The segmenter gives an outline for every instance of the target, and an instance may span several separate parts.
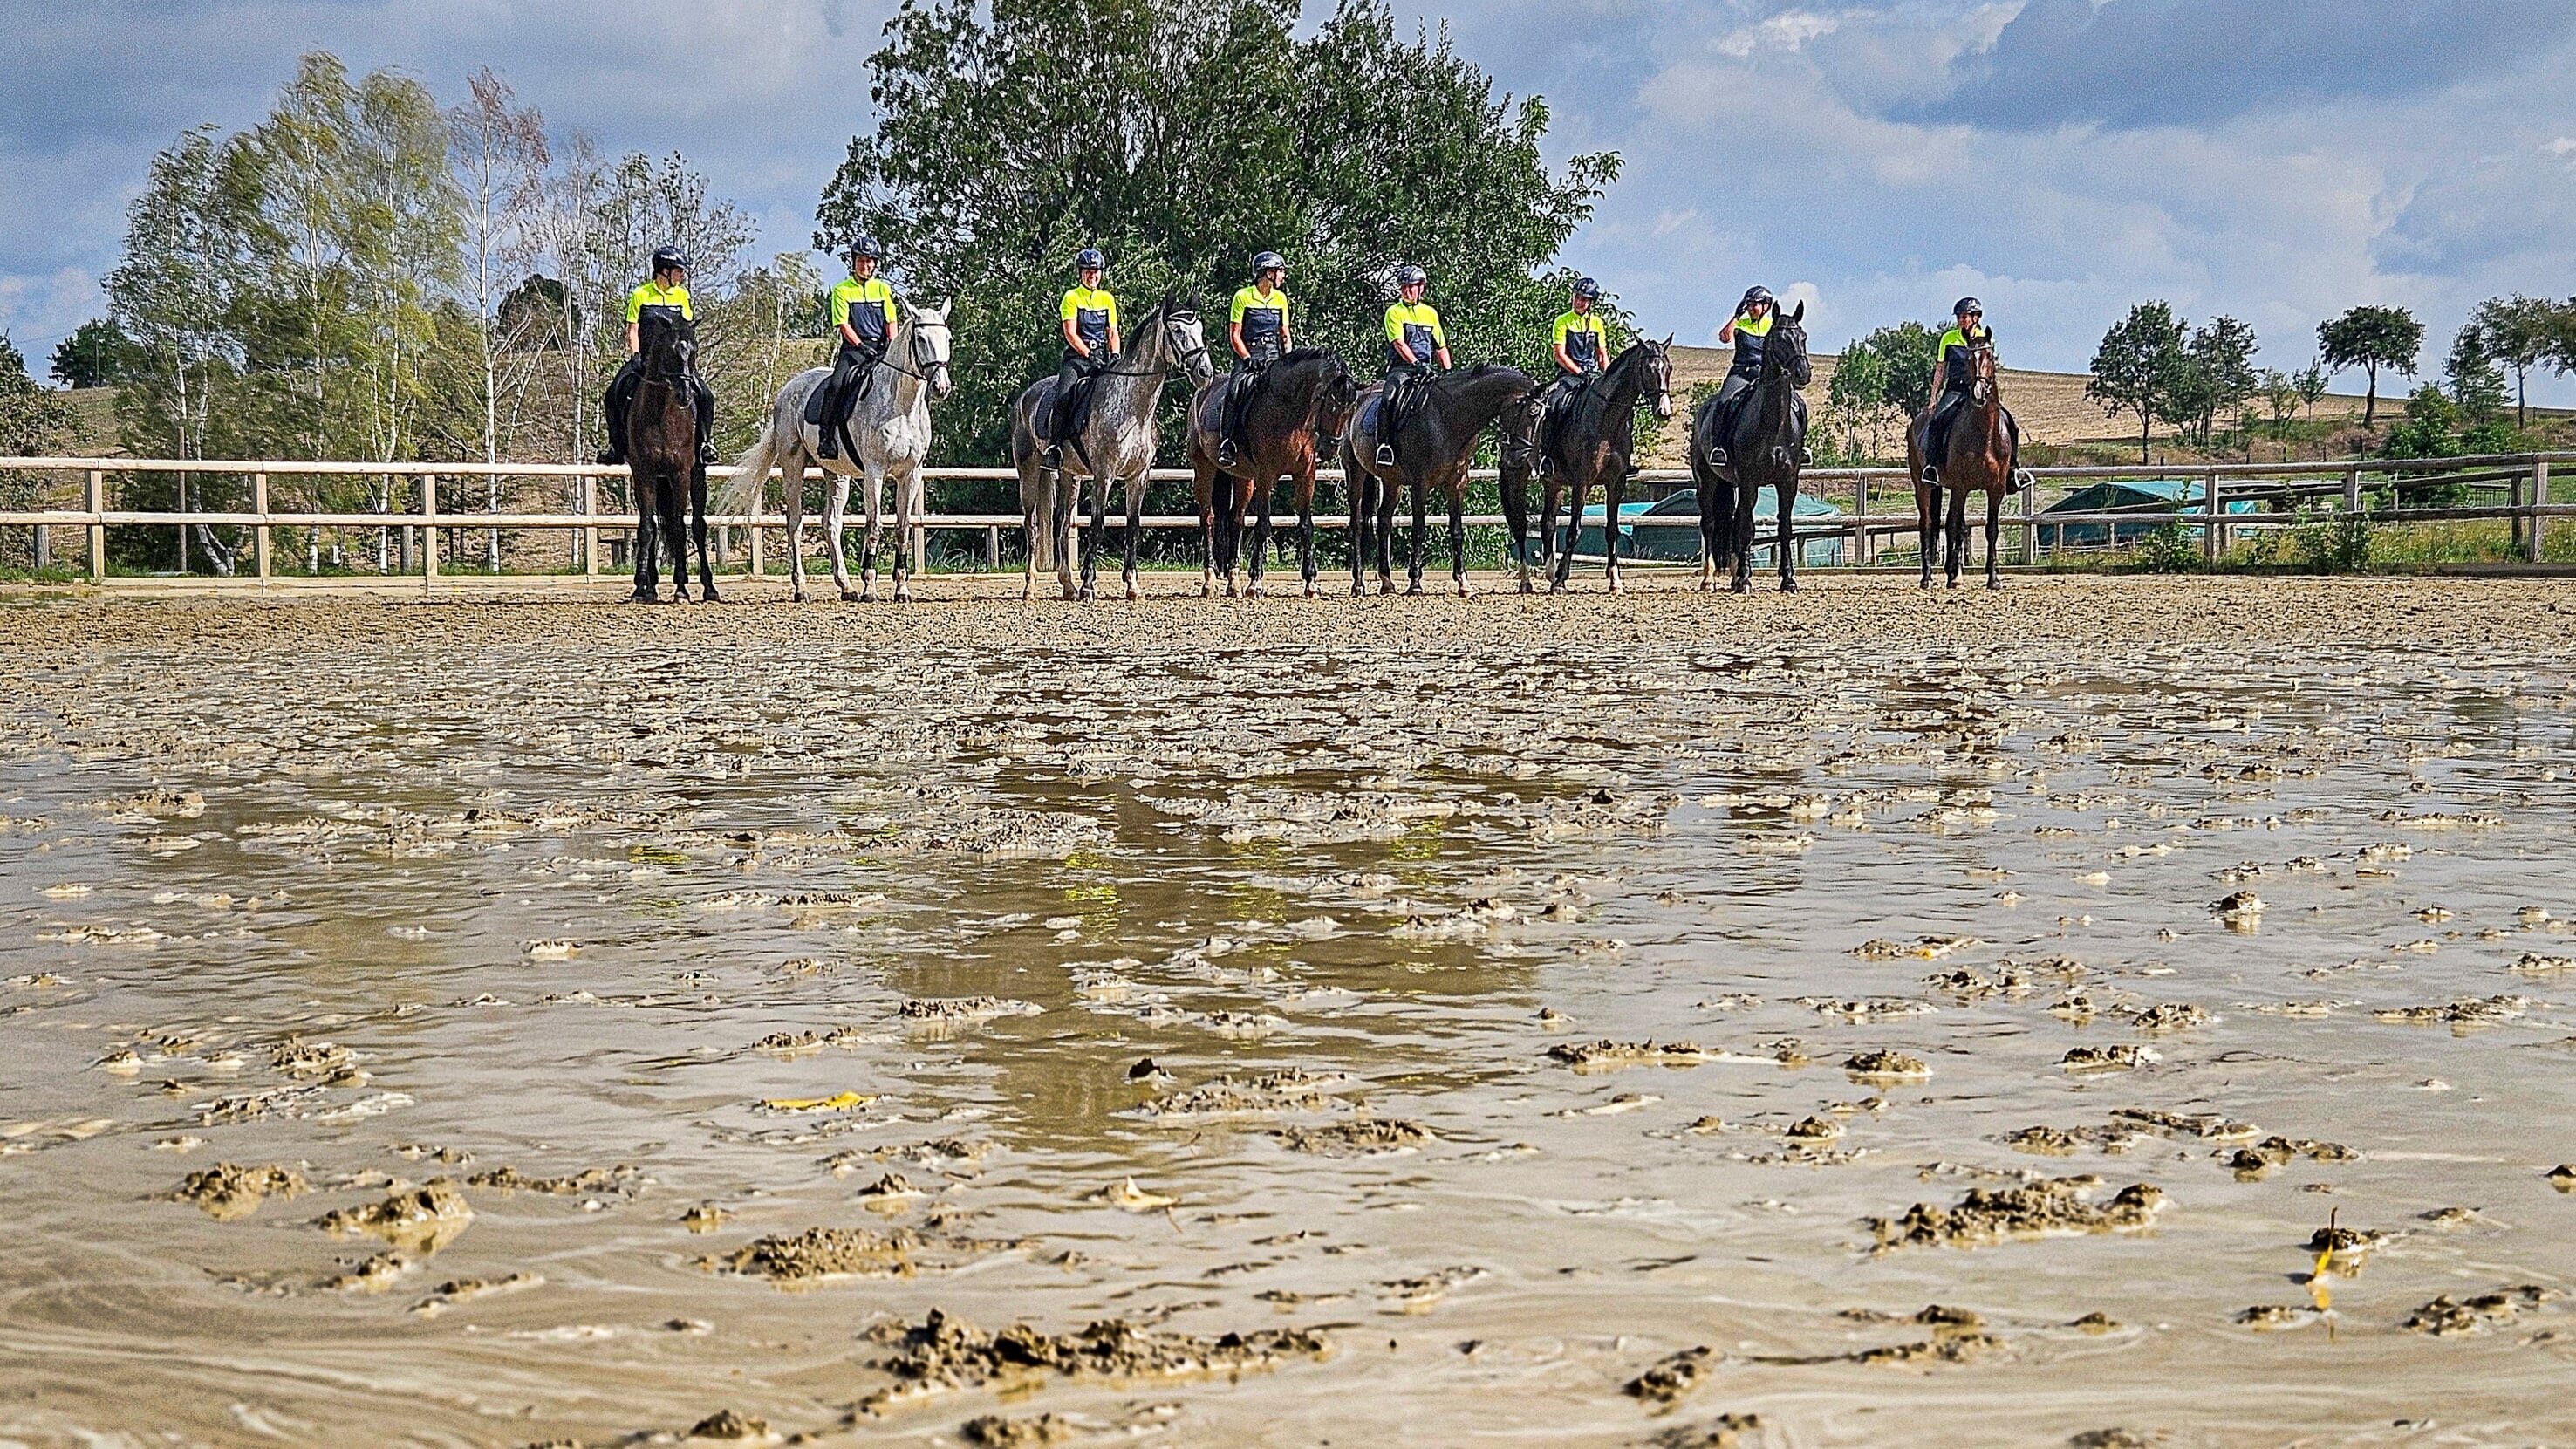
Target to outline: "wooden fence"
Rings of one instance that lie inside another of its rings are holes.
[[[632,515],[602,509],[604,481],[623,478],[625,469],[553,464],[438,464],[105,458],[0,458],[0,474],[77,476],[81,506],[0,511],[0,528],[30,527],[38,565],[50,563],[57,529],[84,537],[88,579],[110,583],[108,530],[128,528],[227,528],[249,534],[248,576],[264,582],[281,575],[273,535],[279,530],[376,530],[397,541],[402,571],[433,581],[440,575],[439,531],[565,531],[578,539],[565,561],[594,576],[602,571],[602,541],[630,538]],[[2014,560],[2025,565],[2080,549],[2065,542],[2070,526],[2107,525],[2107,536],[2175,524],[2215,562],[2239,539],[2343,514],[2381,526],[2472,520],[2507,521],[2515,553],[2539,563],[2549,519],[2576,515],[2576,503],[2551,502],[2552,466],[2576,461],[2576,451],[2426,460],[2035,469],[2039,484],[2009,501],[2003,530]],[[1865,566],[1915,558],[1919,539],[1904,469],[1816,467],[1806,473],[1801,495],[1833,504],[1838,513],[1795,519],[1794,541],[1839,540],[1845,563]],[[158,474],[191,479],[246,479],[247,507],[211,509],[117,507],[110,482]],[[573,504],[570,512],[459,510],[442,506],[441,483],[495,488],[501,480],[543,481]],[[379,510],[323,511],[275,507],[279,479],[369,479],[396,504]],[[930,532],[960,530],[981,536],[984,566],[1001,567],[1004,538],[1023,526],[1019,514],[931,513],[918,517],[903,545],[919,568]],[[2102,483],[2137,483],[2176,494],[2173,504],[2041,510],[2040,493],[2064,495]],[[782,515],[710,515],[711,525],[748,530],[747,572],[767,571],[766,532],[784,527]],[[1013,479],[1006,468],[926,469],[927,481]],[[1697,527],[1693,513],[1620,519],[1620,529]],[[1649,471],[1638,478],[1648,496],[1689,482],[1686,472]],[[1196,529],[1194,515],[1155,515],[1142,520],[1150,529]],[[1347,504],[1321,512],[1319,527],[1347,527]],[[1771,516],[1758,519],[1757,544],[1775,542]],[[1982,535],[1982,500],[1973,500],[1972,533]],[[1470,525],[1504,526],[1501,515],[1477,514]],[[1186,471],[1163,469],[1156,481],[1187,481]],[[710,480],[726,479],[734,470],[715,466]]]

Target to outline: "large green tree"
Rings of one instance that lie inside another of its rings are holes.
[[[2318,326],[2318,335],[2323,361],[2328,368],[2338,371],[2357,366],[2364,369],[2368,378],[2364,424],[2365,428],[2375,423],[2376,387],[2382,368],[2413,378],[2424,337],[2424,326],[2405,309],[2363,304]]]
[[[2104,405],[2109,414],[2128,410],[2139,419],[2141,464],[2150,460],[2153,423],[2159,419],[2181,422],[2189,392],[2191,364],[2186,342],[2187,323],[2160,300],[2136,304],[2125,318],[2107,331],[2092,360],[2085,396]]]
[[[1247,275],[1250,254],[1267,247],[1287,255],[1300,340],[1333,346],[1361,372],[1374,371],[1389,271],[1402,260],[1427,266],[1458,357],[1539,360],[1565,275],[1541,273],[1620,167],[1613,153],[1584,154],[1553,170],[1539,152],[1550,118],[1541,100],[1498,95],[1488,74],[1454,51],[1445,32],[1404,36],[1383,0],[1346,0],[1302,39],[1297,0],[906,0],[868,64],[878,126],[856,138],[818,205],[815,246],[835,252],[862,231],[879,236],[912,293],[956,298],[959,402],[947,409],[943,453],[983,462],[1003,455],[1009,397],[1054,362],[1056,302],[1076,249],[1097,244],[1112,256],[1112,283],[1138,315],[1168,288],[1204,298],[1213,316]]]
[[[2518,295],[2488,299],[2477,307],[2461,330],[2460,339],[2477,353],[2512,372],[2517,427],[2528,427],[2526,384],[2529,371],[2550,358],[2554,346],[2576,316],[2576,303],[2563,304],[2544,299]],[[2455,342],[2455,358],[2461,342]]]

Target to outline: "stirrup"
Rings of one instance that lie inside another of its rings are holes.
[[[1221,468],[1234,466],[1239,460],[1237,447],[1231,438],[1220,440],[1216,457],[1217,465]]]
[[[1937,486],[1940,481],[1938,466],[1927,464],[1923,468],[1921,474],[1921,481],[1927,485]]]
[[[2035,474],[2027,467],[2016,467],[2012,473],[2013,485],[2016,490],[2024,488],[2033,488],[2036,484]]]
[[[1802,467],[1811,466],[1814,460],[1812,451],[1802,445],[1798,450],[1797,455],[1798,464]]]
[[[622,453],[613,447],[601,451],[597,456],[597,463],[601,466],[623,466],[626,460]]]
[[[1375,465],[1380,468],[1390,468],[1397,465],[1396,453],[1391,443],[1380,442],[1377,446],[1375,454]]]
[[[1707,460],[1713,467],[1727,467],[1731,462],[1728,451],[1724,446],[1712,445],[1707,452]]]
[[[719,460],[719,452],[711,440],[701,442],[698,451],[698,462],[702,465],[715,465]]]
[[[1058,442],[1048,444],[1041,456],[1041,465],[1051,470],[1060,470],[1064,461],[1064,444]]]

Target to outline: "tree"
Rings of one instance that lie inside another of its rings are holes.
[[[2486,300],[2475,309],[2462,330],[2462,338],[2473,338],[2475,350],[2512,371],[2517,427],[2528,427],[2526,382],[2529,371],[2549,359],[2559,333],[2566,327],[2569,308],[2547,300],[2517,295]]]
[[[469,78],[470,100],[447,113],[451,157],[462,197],[465,295],[477,350],[482,462],[497,463],[504,443],[504,396],[525,397],[524,378],[536,366],[536,354],[510,332],[513,324],[532,330],[552,330],[552,318],[523,309],[514,317],[505,305],[514,288],[506,291],[510,274],[533,259],[538,239],[526,220],[540,193],[550,158],[543,117],[534,106],[519,107],[508,83],[486,67]],[[486,568],[496,574],[501,566],[499,530],[486,533]],[[500,478],[485,476],[486,510],[499,512]]]
[[[2177,381],[2174,403],[2181,420],[2196,424],[2200,445],[2210,446],[2217,416],[2231,414],[2257,390],[2258,380],[2252,361],[2258,345],[2251,326],[2224,314],[2196,330],[2187,348],[2188,365]]]
[[[1882,328],[1871,333],[1864,343],[1888,362],[1887,401],[1907,421],[1930,405],[1935,376],[1940,362],[1939,334],[1918,322],[1909,322]]]
[[[2313,361],[2293,377],[2297,391],[2303,419],[2328,393],[2329,375],[2321,360]]]
[[[2297,376],[2278,369],[2264,369],[2260,375],[2258,391],[2267,408],[2276,438],[2286,442],[2288,420],[2299,408],[2301,399]]]
[[[1401,260],[1424,264],[1462,360],[1522,351],[1561,306],[1555,278],[1538,275],[1619,170],[1615,154],[1583,154],[1552,170],[1539,152],[1550,118],[1541,101],[1496,95],[1490,76],[1454,52],[1445,31],[1404,40],[1383,0],[1344,0],[1309,36],[1299,37],[1297,0],[1135,0],[1105,8],[1072,0],[1029,0],[988,9],[974,0],[904,0],[868,63],[877,129],[858,137],[818,203],[815,246],[834,252],[862,231],[880,236],[910,291],[956,298],[958,415],[976,431],[944,440],[962,456],[990,461],[1003,454],[1009,396],[1053,362],[1055,304],[1073,251],[1094,244],[1111,254],[1113,284],[1140,312],[1168,288],[1214,301],[1232,295],[1253,251],[1274,248],[1289,257],[1300,339],[1333,346],[1356,365],[1373,361],[1390,269]]]
[[[50,372],[68,388],[96,388],[116,384],[132,361],[133,344],[107,319],[99,318],[85,322],[58,343],[50,358]]]
[[[43,456],[69,439],[77,426],[77,414],[62,393],[42,388],[28,373],[23,354],[4,332],[0,332],[0,454],[19,456]],[[26,475],[11,475],[14,480]]]
[[[2375,421],[2376,387],[2382,367],[2413,378],[2425,328],[2406,309],[2363,305],[2318,326],[2318,334],[2323,363],[2335,372],[2358,366],[2364,369],[2370,382],[2366,394],[2364,427],[2372,426]]]
[[[1837,362],[1828,389],[1828,405],[1846,443],[1843,451],[1850,455],[1874,457],[1880,455],[1881,423],[1888,411],[1887,392],[1889,365],[1886,357],[1865,340],[1848,344]],[[1860,441],[1866,434],[1866,446]]]
[[[2479,330],[2464,326],[2457,334],[2445,360],[2444,370],[2453,399],[2466,423],[2475,426],[2495,422],[2502,414],[2509,399],[2505,380],[2495,358],[2486,350]]]
[[[2152,301],[2134,305],[2127,317],[2107,331],[2091,362],[2091,379],[2085,387],[2085,396],[2104,405],[2108,414],[2130,411],[2139,419],[2141,463],[2149,462],[2154,421],[2180,421],[2178,399],[2186,394],[2190,362],[2185,342],[2187,324],[2164,302]]]

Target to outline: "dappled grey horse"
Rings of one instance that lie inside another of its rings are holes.
[[[907,541],[912,519],[926,509],[921,467],[932,440],[929,401],[948,397],[952,389],[949,315],[953,302],[931,307],[905,306],[885,354],[870,370],[867,391],[849,418],[848,431],[858,457],[819,458],[820,426],[806,421],[809,400],[832,373],[822,366],[800,372],[779,391],[769,422],[752,448],[741,457],[722,497],[722,513],[756,514],[770,469],[781,470],[790,541],[790,575],[794,600],[807,600],[803,539],[803,478],[806,467],[819,464],[828,477],[824,515],[831,546],[831,573],[843,601],[873,601],[885,482],[888,473],[896,476],[894,598],[900,602],[912,599]],[[853,592],[844,560],[843,529],[851,478],[864,478],[867,522],[861,589]]]
[[[1136,575],[1142,504],[1157,440],[1157,408],[1166,379],[1179,369],[1196,389],[1214,374],[1196,307],[1169,294],[1140,321],[1127,350],[1097,378],[1079,436],[1066,448],[1062,468],[1047,468],[1034,420],[1047,415],[1055,400],[1055,380],[1051,376],[1026,387],[1013,404],[1010,452],[1019,477],[1027,545],[1023,599],[1034,598],[1038,569],[1053,561],[1064,598],[1090,600],[1096,595],[1097,555],[1105,534],[1107,498],[1113,482],[1125,485],[1126,527],[1123,581],[1128,599],[1141,597]],[[1068,480],[1088,477],[1092,495],[1091,521],[1081,540],[1081,573],[1078,587],[1065,537],[1078,517],[1079,495]]]

